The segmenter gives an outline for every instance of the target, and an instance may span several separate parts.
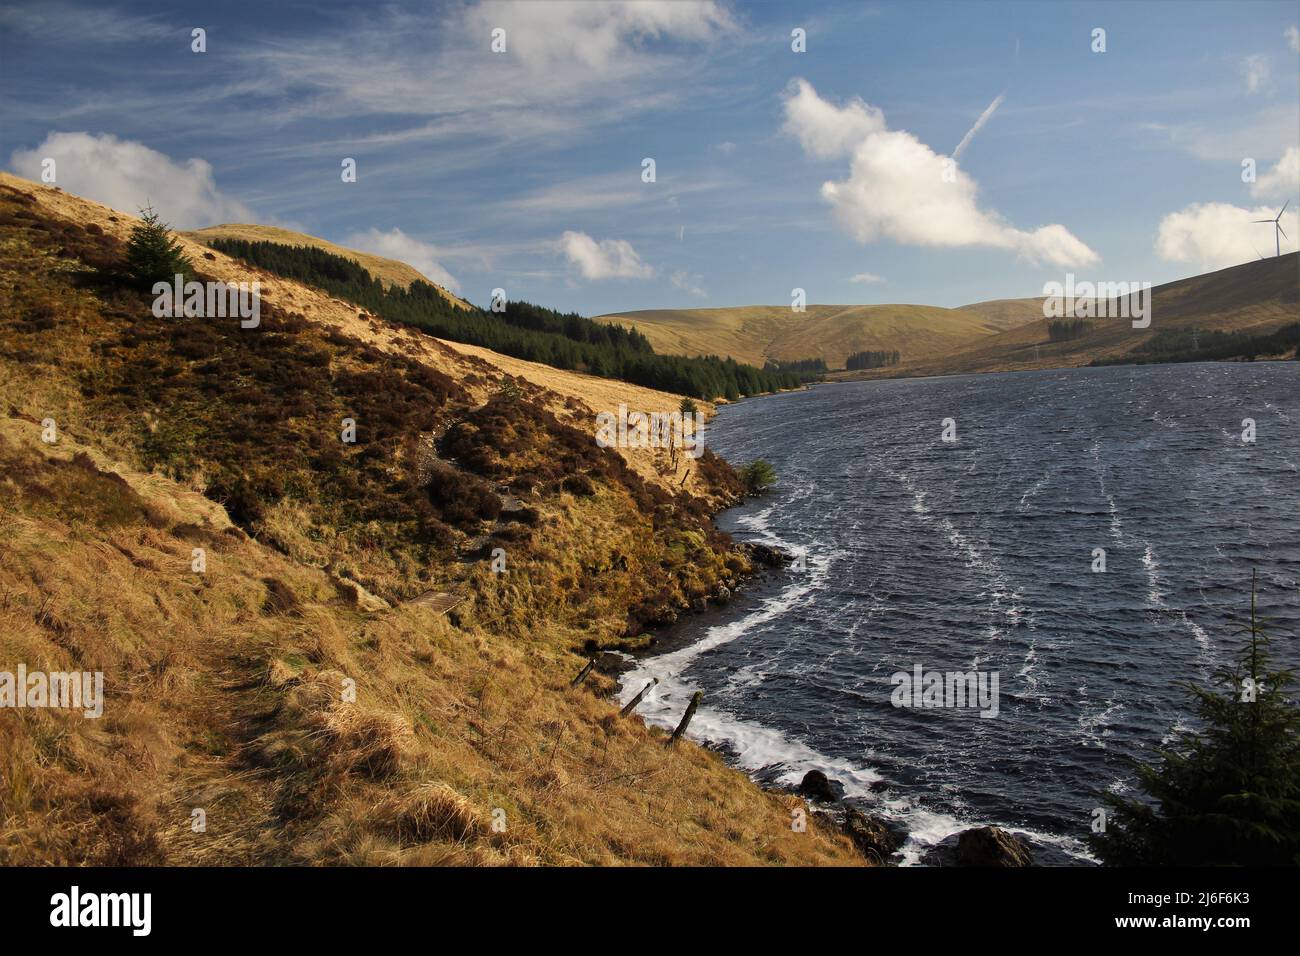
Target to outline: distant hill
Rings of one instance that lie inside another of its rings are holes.
[[[955,309],[932,306],[897,304],[875,305],[809,305],[804,313],[793,312],[789,305],[698,309],[630,311],[599,316],[601,320],[633,326],[648,338],[657,352],[699,356],[714,354],[761,366],[767,359],[823,358],[830,368],[843,368],[846,357],[857,351],[898,350],[906,361],[942,353],[1041,316],[1041,309],[1033,299],[987,302]]]
[[[287,245],[308,246],[350,259],[363,267],[386,286],[408,287],[416,280],[433,285],[454,305],[460,308],[471,309],[470,305],[407,263],[343,247],[323,239],[294,231],[271,226],[248,224],[222,224],[180,234],[202,243],[215,238],[273,242]]]
[[[1088,319],[1090,327],[1072,341],[1050,341],[1047,320],[1043,318],[1040,299],[1012,300],[966,308],[1006,307],[1010,314],[1020,315],[1023,302],[1037,309],[1034,320],[981,339],[965,343],[945,353],[916,358],[905,355],[901,364],[887,369],[835,374],[834,379],[946,374],[1081,366],[1125,357],[1150,342],[1157,334],[1184,331],[1270,333],[1300,317],[1300,254],[1289,253],[1167,283],[1152,289],[1152,319],[1149,329],[1133,329],[1130,318]]]
[[[1002,331],[1042,318],[1042,298],[1022,298],[992,300],[962,306],[954,311],[971,313],[980,317],[996,331]]]

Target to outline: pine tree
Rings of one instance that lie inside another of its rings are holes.
[[[144,287],[150,287],[159,281],[173,282],[175,274],[180,274],[188,278],[193,265],[185,255],[179,242],[171,236],[168,225],[160,222],[158,214],[150,206],[141,210],[141,222],[133,228],[127,244],[126,271],[132,282]]]
[[[1092,845],[1106,863],[1122,865],[1284,865],[1300,863],[1300,711],[1285,693],[1295,678],[1291,670],[1272,670],[1268,638],[1256,611],[1255,579],[1253,575],[1248,639],[1235,661],[1214,674],[1218,689],[1191,687],[1202,729],[1182,734],[1169,749],[1157,750],[1159,759],[1154,765],[1134,761],[1139,783],[1151,800],[1127,799],[1109,793],[1101,796],[1113,811],[1104,832],[1093,835]]]

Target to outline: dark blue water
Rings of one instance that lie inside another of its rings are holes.
[[[993,823],[1027,834],[1048,862],[1082,861],[1098,789],[1127,790],[1132,779],[1121,755],[1141,754],[1192,724],[1190,701],[1178,682],[1201,682],[1239,646],[1238,627],[1249,610],[1251,570],[1259,569],[1261,612],[1272,619],[1275,653],[1282,662],[1300,665],[1300,362],[1126,367],[853,383],[752,400],[722,409],[706,435],[709,446],[736,465],[766,457],[781,478],[774,492],[723,515],[719,523],[737,537],[780,545],[804,559],[725,609],[692,619],[669,636],[673,652],[644,659],[624,683],[628,697],[653,675],[663,682],[643,711],[653,722],[673,723],[696,688],[705,692],[692,736],[728,750],[739,764],[764,779],[794,781],[815,766],[844,783],[848,792],[911,831],[906,857],[915,861],[928,845],[966,826]],[[970,708],[909,709],[893,706],[891,675],[919,664],[928,670],[998,672],[999,714],[986,719]],[[957,442],[940,441],[945,418],[955,419]],[[1245,418],[1256,421],[1256,442],[1241,441]],[[1105,550],[1106,573],[1092,572],[1097,548]]]

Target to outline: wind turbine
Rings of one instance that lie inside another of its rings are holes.
[[[1275,225],[1275,234],[1276,254],[1280,257],[1280,236],[1286,236],[1286,235],[1280,224],[1280,219],[1282,214],[1289,203],[1289,198],[1273,220],[1263,220],[1251,221],[1254,223],[1271,223]]]

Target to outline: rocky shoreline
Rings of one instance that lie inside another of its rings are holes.
[[[647,621],[644,631],[615,642],[599,642],[591,638],[581,647],[581,652],[596,659],[596,670],[616,678],[632,666],[627,655],[646,651],[652,648],[661,651],[662,637],[658,632],[671,628],[680,622],[686,614],[703,614],[712,608],[726,605],[752,582],[762,579],[768,571],[788,565],[793,559],[777,548],[757,543],[741,542],[736,544],[734,550],[745,557],[752,569],[747,573],[738,573],[720,581],[711,592],[686,604],[665,607],[654,617]]]
[[[819,770],[809,770],[797,787],[776,787],[755,778],[755,783],[772,792],[795,793],[806,800],[814,817],[827,828],[844,833],[870,865],[898,866],[896,857],[910,835],[896,823],[869,812],[843,799],[845,787]],[[930,849],[920,861],[925,866],[1023,867],[1033,865],[1032,850],[1026,841],[996,826],[973,827],[950,836]],[[749,583],[762,580],[769,572],[790,564],[793,558],[777,547],[753,542],[739,542],[735,548],[746,556],[754,571],[720,584],[708,598],[692,602],[689,611],[698,614],[727,603]],[[625,649],[591,646],[586,649],[595,656],[596,669],[616,679],[634,666],[632,656]],[[680,615],[671,609],[650,624],[655,628],[667,628],[679,622]],[[633,649],[641,653],[651,648],[661,654],[660,637],[654,634]],[[872,788],[878,792],[887,788],[882,781]]]
[[[794,791],[819,807],[812,812],[848,836],[868,861],[881,866],[897,865],[893,858],[907,840],[908,834],[893,822],[862,810],[841,799],[844,787],[818,770],[810,770]],[[1032,851],[1026,841],[996,826],[972,827],[950,836],[930,849],[920,861],[925,866],[1023,867],[1033,865]]]

